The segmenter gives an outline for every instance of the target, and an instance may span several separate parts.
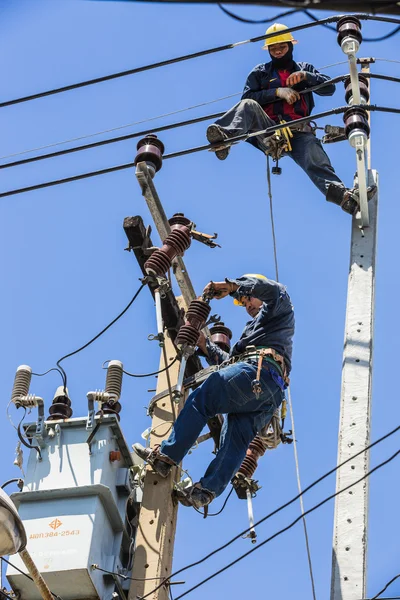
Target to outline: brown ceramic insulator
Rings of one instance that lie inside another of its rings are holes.
[[[261,439],[258,435],[257,435],[250,444],[245,457],[241,466],[238,472],[242,474],[247,478],[251,479],[255,471],[256,471],[259,458],[265,454],[266,448]]]
[[[113,404],[106,402],[102,405],[101,410],[96,413],[96,415],[107,414],[113,414],[117,416],[118,420],[120,420],[120,418],[119,414],[122,408],[121,404],[118,402],[113,403]]]
[[[179,224],[174,224],[170,233],[164,241],[163,246],[155,251],[146,262],[144,266],[146,273],[158,276],[162,276],[166,274],[176,256],[182,256],[191,243],[190,230],[188,226]]]
[[[193,300],[190,305],[185,316],[185,324],[180,328],[175,342],[177,346],[189,345],[194,346],[196,345],[200,334],[200,331],[204,326],[211,309],[210,305],[206,302],[202,300]]]
[[[361,74],[359,74],[360,95],[367,103],[370,97],[369,88],[369,83],[367,78]],[[351,82],[351,78],[347,77],[344,82],[345,92],[345,100],[347,104],[353,95]]]
[[[49,409],[49,415],[47,419],[48,421],[57,420],[62,420],[70,418],[72,416],[73,412],[70,399],[66,396],[59,396],[54,399],[52,404]]]
[[[156,172],[160,170],[162,166],[162,158],[164,151],[164,147],[163,143],[159,140],[155,134],[150,134],[139,141],[137,145],[137,153],[134,162],[135,167],[138,162],[149,162],[153,164],[155,168]]]
[[[230,351],[232,335],[232,331],[225,326],[223,322],[219,322],[213,326],[210,330],[211,336],[211,341],[221,348],[223,351],[228,352]]]
[[[336,27],[338,32],[337,41],[340,46],[344,38],[348,37],[356,39],[360,43],[362,42],[361,23],[359,19],[353,16],[344,16],[338,20]]]
[[[172,218],[168,221],[172,230],[178,225],[182,225],[187,227],[190,228],[192,224],[192,223],[189,219],[185,217],[183,213],[175,213]]]
[[[369,138],[370,131],[370,127],[368,122],[368,118],[367,111],[361,108],[355,108],[351,107],[345,112],[343,116],[343,120],[345,125],[345,133],[347,138],[349,138],[350,133],[354,130],[358,129],[364,131]]]

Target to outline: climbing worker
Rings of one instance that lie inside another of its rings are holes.
[[[297,42],[287,30],[287,26],[277,23],[267,29],[266,34],[277,34],[266,39],[263,49],[268,50],[271,60],[256,66],[248,76],[242,96],[242,100],[208,127],[206,134],[209,142],[215,145],[214,151],[218,159],[223,160],[229,155],[230,146],[218,146],[218,142],[224,142],[231,137],[263,130],[288,121],[290,125],[274,134],[251,137],[247,141],[265,153],[271,153],[275,141],[275,159],[277,147],[285,149],[287,153],[305,172],[320,191],[326,196],[326,200],[341,206],[345,212],[354,215],[358,209],[358,188],[348,189],[338,177],[321,143],[308,123],[295,124],[297,120],[310,115],[315,104],[312,91],[307,93],[307,89],[330,81],[329,77],[318,72],[313,65],[305,62],[296,63],[293,59],[293,47]],[[314,90],[317,95],[330,96],[335,93],[335,85],[331,83]],[[368,190],[368,199],[372,198],[377,186],[371,186]]]
[[[226,415],[221,433],[219,450],[200,481],[184,491],[176,492],[178,500],[184,505],[198,508],[205,506],[222,493],[241,465],[249,445],[257,433],[267,427],[275,411],[281,404],[291,368],[292,340],[294,332],[294,311],[288,294],[284,286],[261,275],[248,274],[236,279],[226,279],[222,282],[210,282],[204,289],[205,296],[221,299],[228,295],[233,296],[235,304],[244,306],[251,319],[246,325],[241,337],[228,354],[201,334],[198,344],[210,365],[220,365],[220,369],[210,374],[206,380],[190,394],[172,429],[169,439],[152,449],[134,443],[133,448],[137,454],[151,465],[155,472],[164,477],[168,477],[173,465],[178,465],[193,446],[209,419],[218,414]]]

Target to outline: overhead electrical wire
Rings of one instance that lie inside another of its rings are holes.
[[[66,392],[67,382],[67,375],[60,363],[66,359],[75,355],[85,349],[95,341],[116,323],[128,310],[134,302],[138,296],[145,285],[146,284],[142,282],[140,286],[132,298],[124,309],[105,327],[96,335],[86,343],[82,346],[70,353],[60,358],[56,363],[59,368],[63,373],[64,389],[64,393]]]
[[[321,482],[341,468],[359,456],[367,452],[387,439],[399,431],[400,431],[400,425],[347,459],[330,470],[303,489],[302,493],[295,496],[290,500],[279,507],[256,522],[253,527],[255,527],[268,520],[298,500]],[[205,562],[210,558],[214,556],[251,531],[251,526],[233,537],[230,540],[196,561],[187,565],[172,573],[156,588],[150,591],[144,598],[153,593],[162,586],[164,582],[188,570]]]
[[[22,188],[15,189],[0,193],[0,198],[6,197],[67,183],[131,168],[135,166],[133,162],[114,166],[99,170],[51,181]],[[288,125],[287,124],[277,124],[272,127],[252,133],[229,138],[229,145],[246,140],[259,135],[271,134]],[[329,116],[343,113],[349,109],[348,105],[333,109],[305,117],[296,120],[297,124],[305,123]],[[191,148],[164,155],[163,160],[179,157],[207,150],[211,150],[216,144],[208,144]],[[352,108],[361,108],[368,111],[376,111],[396,114],[400,114],[400,108],[385,107],[374,105],[357,105]]]
[[[277,21],[282,18],[298,13],[300,9],[297,8],[278,14],[271,18],[262,19],[256,20],[243,18],[233,13],[224,7],[222,3],[218,3],[218,7],[226,14],[232,18],[238,21],[249,24],[264,24],[272,22]]]
[[[399,573],[388,582],[383,589],[378,592],[371,600],[376,600],[380,597],[382,593],[384,593],[389,586],[400,577],[400,573]]]
[[[359,479],[331,495],[312,507],[298,517],[287,526],[261,542],[251,549],[212,574],[187,590],[178,596],[175,600],[179,600],[200,587],[215,577],[219,575],[238,563],[242,560],[261,548],[272,540],[286,532],[299,522],[304,516],[310,514],[324,505],[329,501],[342,494],[369,477],[375,472],[388,464],[398,456],[400,455],[400,448],[394,454],[384,461],[380,463]],[[147,596],[143,596],[142,599]]]
[[[5,558],[4,557],[0,557],[1,561],[3,561],[6,563],[21,574],[23,575],[31,581],[34,582],[33,578],[27,573],[26,573],[20,569],[15,565]],[[50,590],[50,592],[55,599],[58,600],[62,600],[62,598],[61,597]]]
[[[10,100],[0,102],[0,108],[1,108],[65,92],[107,81],[177,63],[235,48],[249,43],[253,43],[268,39],[276,34],[272,33],[267,35],[265,34],[245,40],[233,43],[227,44],[188,54],[178,57],[157,62],[127,70],[68,85]],[[337,22],[341,15],[334,15],[318,20],[287,28],[287,32],[295,32],[321,25]],[[348,16],[354,16],[361,20],[371,20],[381,22],[393,23],[400,26],[400,19],[389,17],[376,16],[360,13],[356,13]]]
[[[379,42],[384,41],[392,37],[397,34],[400,30],[400,24],[390,32],[382,36],[378,37],[371,38],[363,36],[362,41],[365,42]],[[308,10],[305,9],[301,11],[312,20],[317,23],[319,21],[317,16],[316,16]],[[327,24],[323,24],[321,25],[337,34],[336,28],[331,26]]]

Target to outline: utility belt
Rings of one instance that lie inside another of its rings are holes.
[[[244,353],[233,357],[228,361],[230,365],[232,363],[254,360],[258,362],[257,376],[256,381],[259,381],[263,361],[270,363],[272,367],[274,367],[282,378],[286,386],[289,386],[290,382],[287,372],[286,364],[284,358],[275,350],[271,348],[265,347],[248,346]]]

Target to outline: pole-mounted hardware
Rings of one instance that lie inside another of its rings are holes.
[[[67,419],[71,417],[73,413],[71,406],[71,401],[68,395],[68,390],[63,386],[59,386],[56,391],[53,399],[52,404],[49,409],[49,415],[47,419],[48,421],[57,420],[62,420]]]
[[[173,394],[176,401],[180,400],[182,396],[183,380],[186,366],[188,358],[194,353],[201,331],[205,325],[211,309],[208,301],[201,299],[194,299],[191,303],[185,315],[185,323],[180,328],[175,341],[176,346],[180,349],[182,357],[178,377],[177,384]]]
[[[11,396],[11,400],[17,408],[23,407],[25,409],[34,407],[38,407],[38,418],[36,424],[35,437],[42,448],[44,445],[44,400],[40,397],[29,393],[30,384],[32,375],[32,368],[26,365],[20,365],[17,369],[15,377]],[[39,449],[35,447],[38,451],[38,457],[41,461],[41,454]]]
[[[360,95],[360,100],[359,104],[367,104],[370,98],[369,85],[369,79],[360,73],[359,72],[358,76]],[[352,84],[350,75],[344,79],[345,95],[345,100],[347,104],[352,105],[357,103],[354,101]]]
[[[98,402],[100,410],[98,411],[97,415],[112,414],[116,416],[120,420],[119,414],[122,408],[119,400],[121,396],[123,375],[123,363],[118,360],[112,360],[108,363],[106,381],[104,392],[100,390],[95,391],[91,391],[87,393],[89,415],[88,416],[87,429],[92,429],[94,422],[94,402]]]
[[[143,138],[137,143],[137,153],[134,162],[135,167],[140,162],[145,162],[152,178],[154,178],[155,173],[161,169],[162,165],[162,159],[165,148],[163,143],[159,140],[155,134],[150,134]]]
[[[232,331],[227,327],[226,327],[224,323],[220,321],[213,326],[210,330],[211,337],[211,341],[221,348],[224,351],[229,353],[231,345]]]
[[[362,76],[360,78],[357,68],[357,59],[356,55],[362,42],[361,23],[359,19],[353,16],[344,16],[337,21],[337,40],[342,50],[348,59],[349,65],[350,77],[345,84],[346,92],[345,91],[346,101],[350,104],[355,105],[359,105],[368,101],[369,97],[368,81]],[[345,112],[344,117],[346,136],[352,146],[356,149],[357,169],[357,174],[362,227],[369,227],[369,222],[367,188],[366,151],[366,146],[369,134],[369,126],[367,135],[365,135],[366,131],[364,120],[360,114],[357,121],[354,113]],[[361,126],[353,126],[355,121]]]

